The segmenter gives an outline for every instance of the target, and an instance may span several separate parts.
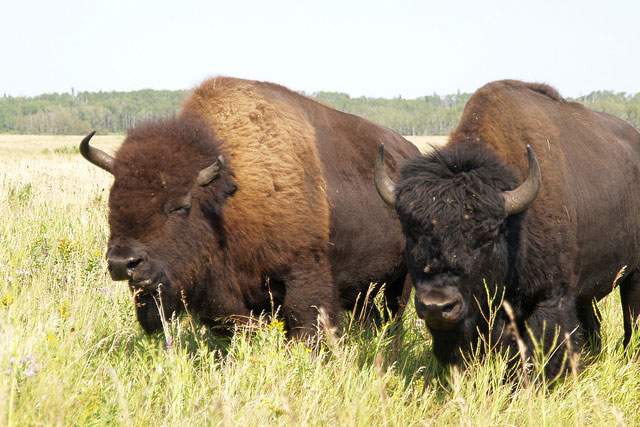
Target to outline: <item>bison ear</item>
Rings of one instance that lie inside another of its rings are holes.
[[[209,166],[201,170],[198,174],[196,182],[200,186],[205,186],[209,184],[219,177],[221,169],[224,167],[224,160],[222,156],[218,156],[218,158]]]

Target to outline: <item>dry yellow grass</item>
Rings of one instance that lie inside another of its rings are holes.
[[[51,151],[77,145],[84,136],[52,135],[4,135],[0,134],[0,155],[15,157],[21,155],[32,155],[46,149]],[[421,151],[425,152],[429,150],[431,146],[442,146],[447,142],[448,136],[406,136],[404,137],[418,147]],[[92,144],[104,150],[109,153],[113,154],[122,141],[124,137],[123,135],[96,135],[92,140]]]
[[[23,155],[30,156],[47,153],[42,150],[48,150],[52,152],[57,149],[68,149],[77,148],[84,135],[80,136],[64,135],[14,135],[0,134],[0,157],[4,158],[9,156],[13,158]],[[92,144],[111,154],[115,151],[122,141],[124,137],[123,135],[96,135],[92,140]]]
[[[89,164],[79,155],[78,146],[83,136],[10,135],[0,135],[0,169],[3,173],[2,178],[14,182],[28,183],[41,194],[47,194],[49,198],[66,198],[69,203],[82,203],[96,191],[100,191],[106,194],[112,178],[107,174]],[[94,145],[110,153],[114,153],[124,137],[118,135],[96,136]]]
[[[527,426],[638,425],[640,421],[640,339],[634,337],[629,355],[621,352],[621,317],[618,294],[606,298],[600,305],[603,317],[603,352],[581,373],[550,390],[536,384],[515,386],[503,381],[506,364],[501,356],[472,361],[469,370],[442,374],[433,359],[429,335],[411,308],[405,317],[402,345],[397,348],[385,325],[377,334],[352,326],[338,342],[313,352],[300,343],[287,343],[279,322],[273,322],[252,333],[241,331],[231,341],[217,339],[196,324],[193,329],[188,318],[178,319],[167,332],[174,344],[165,347],[166,337],[145,335],[137,324],[126,284],[111,282],[103,259],[108,233],[106,200],[112,176],[84,161],[75,150],[82,137],[16,136],[0,135],[0,425],[346,425],[484,425]],[[96,145],[112,153],[122,137],[97,137]],[[414,140],[423,147],[445,138]]]
[[[34,177],[38,177],[38,185],[52,196],[58,193],[70,196],[83,198],[97,189],[107,190],[112,177],[84,161],[79,154],[78,147],[83,135],[6,135],[0,134],[0,170],[5,171],[5,176],[19,181],[30,182]],[[113,155],[124,139],[124,135],[95,135],[91,144]],[[408,136],[407,139],[413,143],[423,152],[428,152],[431,146],[440,146],[446,142],[446,136]]]
[[[430,151],[434,147],[440,147],[446,144],[448,140],[448,136],[405,136],[406,140],[407,139],[415,145],[416,145],[421,152],[426,153]]]

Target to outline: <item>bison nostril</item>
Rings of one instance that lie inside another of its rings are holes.
[[[453,327],[464,316],[465,308],[464,302],[460,297],[449,300],[439,300],[431,301],[422,299],[416,300],[416,310],[419,316],[420,317],[426,320],[428,325],[433,328],[446,328]]]
[[[448,314],[452,312],[458,306],[458,302],[456,301],[454,302],[447,303],[443,305],[442,304],[441,310],[443,314]]]
[[[464,298],[460,292],[453,286],[432,286],[424,285],[416,288],[415,304],[417,313],[420,318],[425,320],[430,329],[448,330],[456,327],[464,318],[467,312]]]
[[[130,270],[135,270],[136,267],[142,262],[142,258],[129,258],[127,261],[127,269]]]
[[[137,267],[138,268],[143,261],[143,257],[139,257],[133,256],[127,258],[114,256],[108,260],[108,266],[111,276],[113,280],[123,280],[130,279],[133,275],[133,273]]]

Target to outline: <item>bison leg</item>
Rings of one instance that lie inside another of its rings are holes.
[[[209,299],[209,307],[210,313],[205,312],[201,315],[201,319],[212,328],[214,332],[223,335],[229,335],[233,329],[234,325],[239,326],[249,325],[251,323],[252,315],[251,311],[247,309],[243,302],[239,299],[231,297],[223,298]]]
[[[571,365],[567,358],[573,356],[573,352],[577,352],[582,348],[584,332],[577,316],[578,311],[575,297],[568,295],[556,296],[551,300],[540,302],[527,321],[528,326],[532,336],[527,337],[526,343],[530,350],[535,348],[532,338],[536,340],[538,346],[541,346],[548,359],[545,366],[545,377],[551,380],[566,372]]]
[[[588,345],[591,351],[594,355],[600,353],[602,340],[601,335],[601,315],[595,300],[585,300],[587,301],[579,302],[577,307],[579,320],[584,329]]]
[[[382,323],[383,318],[375,303],[375,297],[379,291],[380,286],[376,284],[371,284],[372,288],[359,293],[355,304],[348,309],[352,312],[355,321],[361,322],[364,325],[379,327]]]
[[[402,315],[408,303],[412,287],[412,284],[405,270],[394,275],[392,279],[387,281],[382,281],[383,286],[375,285],[375,288],[360,294],[355,305],[349,309],[353,312],[356,319],[364,319],[364,324],[372,324],[379,327],[383,321],[387,322],[399,319]],[[384,295],[383,302],[383,313],[381,314],[374,302],[375,298],[382,286]]]
[[[407,305],[410,297],[412,286],[411,280],[406,273],[403,273],[395,280],[390,283],[389,286],[384,289],[385,299],[385,321],[401,318]]]
[[[391,346],[392,352],[390,360],[398,361],[402,347],[404,332],[402,320],[402,316],[410,298],[412,288],[412,284],[411,280],[407,274],[403,272],[398,279],[392,282],[390,287],[385,288],[385,319],[394,321],[391,331],[393,338]]]
[[[624,330],[624,339],[623,344],[626,349],[632,335],[633,329],[638,327],[638,323],[640,319],[640,274],[638,270],[636,270],[626,277],[620,285],[621,300],[623,312]]]
[[[329,263],[326,255],[321,254],[305,260],[292,267],[291,271],[285,278],[285,284],[286,290],[282,309],[288,332],[290,338],[303,340],[316,335],[320,327],[333,330],[337,313],[338,301],[334,291],[333,282]]]

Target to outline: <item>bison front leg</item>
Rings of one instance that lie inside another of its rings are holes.
[[[209,298],[207,310],[201,316],[201,320],[211,328],[212,332],[217,334],[226,336],[232,334],[235,327],[244,327],[251,324],[252,314],[240,299],[232,298],[227,298],[223,300],[222,298],[216,299]]]
[[[588,348],[594,356],[601,352],[602,345],[601,328],[601,315],[595,299],[587,299],[582,301],[578,302],[577,309],[578,318],[585,332],[585,336],[588,346]]]
[[[321,328],[333,330],[337,313],[337,297],[335,293],[329,262],[325,254],[313,254],[311,257],[306,257],[295,265],[285,279],[286,292],[282,308],[289,338],[305,340],[316,335]]]
[[[224,281],[219,281],[219,287],[208,286],[204,295],[205,302],[200,310],[200,316],[203,321],[211,327],[214,328],[214,332],[224,335],[229,335],[233,330],[235,326],[244,326],[250,324],[252,314],[245,302],[239,283],[250,283],[243,275],[236,271],[230,270],[225,272],[228,280]]]
[[[401,318],[408,303],[413,285],[409,276],[407,275],[405,270],[386,287],[384,291],[385,299],[385,320],[388,321]]]
[[[525,334],[529,351],[533,351],[542,356],[545,363],[544,369],[546,378],[551,381],[573,367],[570,358],[583,347],[584,339],[584,331],[578,319],[577,312],[577,304],[574,296],[568,295],[556,296],[539,303],[526,322],[528,330]]]
[[[628,346],[634,329],[636,329],[640,320],[640,271],[636,270],[626,277],[620,285],[621,300],[623,312],[624,332],[624,339],[623,344],[625,348]]]

